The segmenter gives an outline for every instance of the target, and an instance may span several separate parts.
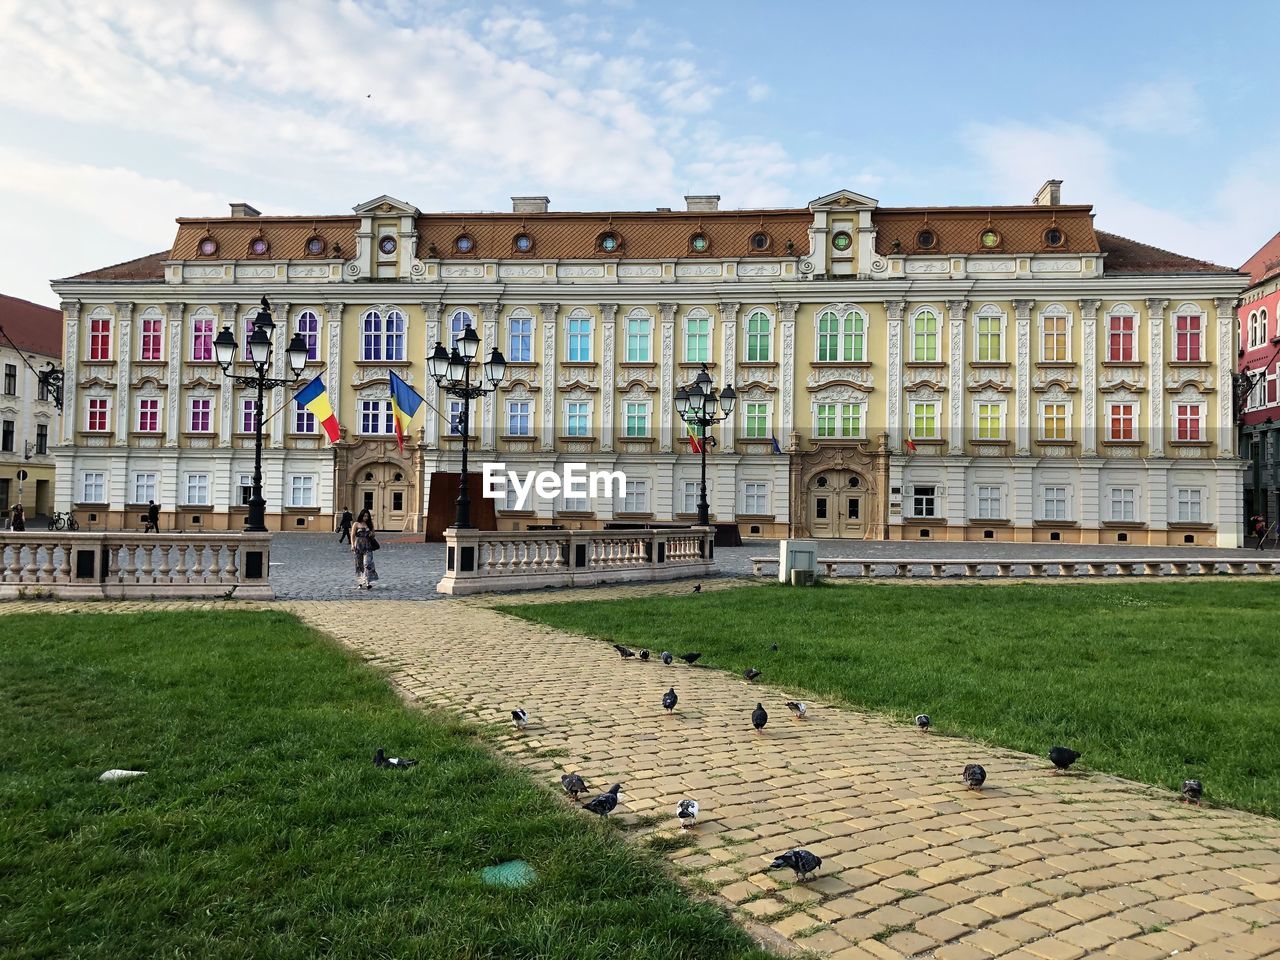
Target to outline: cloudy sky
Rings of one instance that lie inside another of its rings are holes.
[[[508,210],[510,195],[546,194],[556,210],[679,207],[686,193],[720,193],[724,207],[799,205],[842,186],[868,193],[885,205],[1025,203],[1048,177],[1064,179],[1064,201],[1095,204],[1098,227],[1217,262],[1237,265],[1280,228],[1280,58],[1274,45],[1251,40],[1278,35],[1280,3],[1074,1],[1070,4],[918,2],[911,4],[552,0],[502,4],[388,0],[181,0],[0,0],[0,292],[53,304],[48,280],[168,248],[176,217],[224,214],[230,201],[248,201],[266,213],[338,213],[385,192],[428,210]]]

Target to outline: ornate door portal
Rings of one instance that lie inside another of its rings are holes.
[[[415,486],[405,463],[382,463],[365,464],[358,468],[352,484],[351,509],[354,515],[365,508],[371,511],[377,529],[400,531],[404,529],[407,517],[413,510],[412,502]]]
[[[810,481],[808,494],[809,502],[810,531],[813,537],[863,539],[867,533],[863,499],[867,491],[864,479],[857,472],[846,470],[836,470],[819,474]]]
[[[790,473],[791,507],[793,535],[799,537],[865,539],[885,539],[886,532],[889,457],[886,434],[881,434],[875,447],[865,441],[815,441],[810,449],[801,451],[792,457]]]

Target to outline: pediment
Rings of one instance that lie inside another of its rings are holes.
[[[812,201],[808,205],[811,211],[821,209],[837,209],[874,208],[878,207],[878,201],[874,199],[846,189],[841,189]]]
[[[420,213],[416,207],[388,195],[383,195],[353,207],[353,213],[364,215],[409,215],[416,216]]]

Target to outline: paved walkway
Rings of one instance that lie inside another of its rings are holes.
[[[1280,957],[1280,822],[1249,814],[1180,805],[1170,793],[1099,774],[1051,776],[1045,759],[928,734],[869,715],[814,702],[806,722],[791,721],[783,694],[710,669],[622,662],[607,644],[517,620],[492,610],[492,599],[441,600],[429,605],[361,599],[359,608],[347,603],[281,603],[381,668],[407,696],[500,729],[495,742],[555,790],[562,770],[579,770],[592,788],[624,785],[618,814],[675,834],[674,805],[689,795],[703,808],[691,845],[670,855],[695,886],[718,892],[745,923],[837,960],[912,957],[969,960],[999,957],[1068,960],[1084,956],[1230,958]],[[825,859],[817,880],[796,886],[788,871],[763,872],[771,856],[794,845],[804,845]],[[688,584],[573,591],[505,599],[505,603],[685,591]],[[973,760],[986,765],[989,785],[981,794],[964,790],[958,771]],[[759,698],[772,716],[763,736],[753,734],[748,716]],[[58,604],[58,610],[156,609],[156,604]],[[511,730],[508,712],[518,705],[529,710],[533,721],[523,735]],[[660,695],[673,684],[681,699],[675,716],[662,713]],[[47,604],[5,603],[0,613],[50,609]],[[717,580],[707,590],[734,585]]]

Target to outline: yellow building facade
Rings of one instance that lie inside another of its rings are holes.
[[[713,518],[751,536],[1218,544],[1238,544],[1242,464],[1236,456],[1231,392],[1239,273],[1095,230],[1090,207],[1063,205],[1052,181],[1025,207],[888,208],[851,191],[838,191],[797,209],[722,211],[716,197],[688,197],[684,211],[558,213],[541,197],[514,198],[510,214],[430,214],[385,196],[340,217],[271,218],[239,203],[230,218],[182,220],[172,246],[161,254],[54,283],[64,305],[69,414],[59,448],[58,502],[92,524],[133,525],[148,498],[162,504],[167,522],[187,530],[239,526],[252,462],[252,408],[213,363],[211,336],[230,325],[241,341],[264,293],[286,329],[304,334],[344,430],[334,447],[282,389],[271,396],[264,467],[270,524],[283,529],[330,529],[335,511],[369,505],[383,528],[421,530],[426,520],[433,476],[458,471],[458,408],[429,380],[424,363],[438,340],[448,346],[468,325],[509,360],[506,380],[472,408],[472,470],[497,461],[520,473],[578,463],[626,474],[626,488],[608,499],[537,498],[520,511],[510,499],[494,504],[499,528],[688,520],[696,514],[699,461],[674,408],[675,391],[702,370],[739,393],[733,417],[712,430],[707,483]],[[398,373],[428,400],[403,455],[397,450],[389,407],[389,370]]]

